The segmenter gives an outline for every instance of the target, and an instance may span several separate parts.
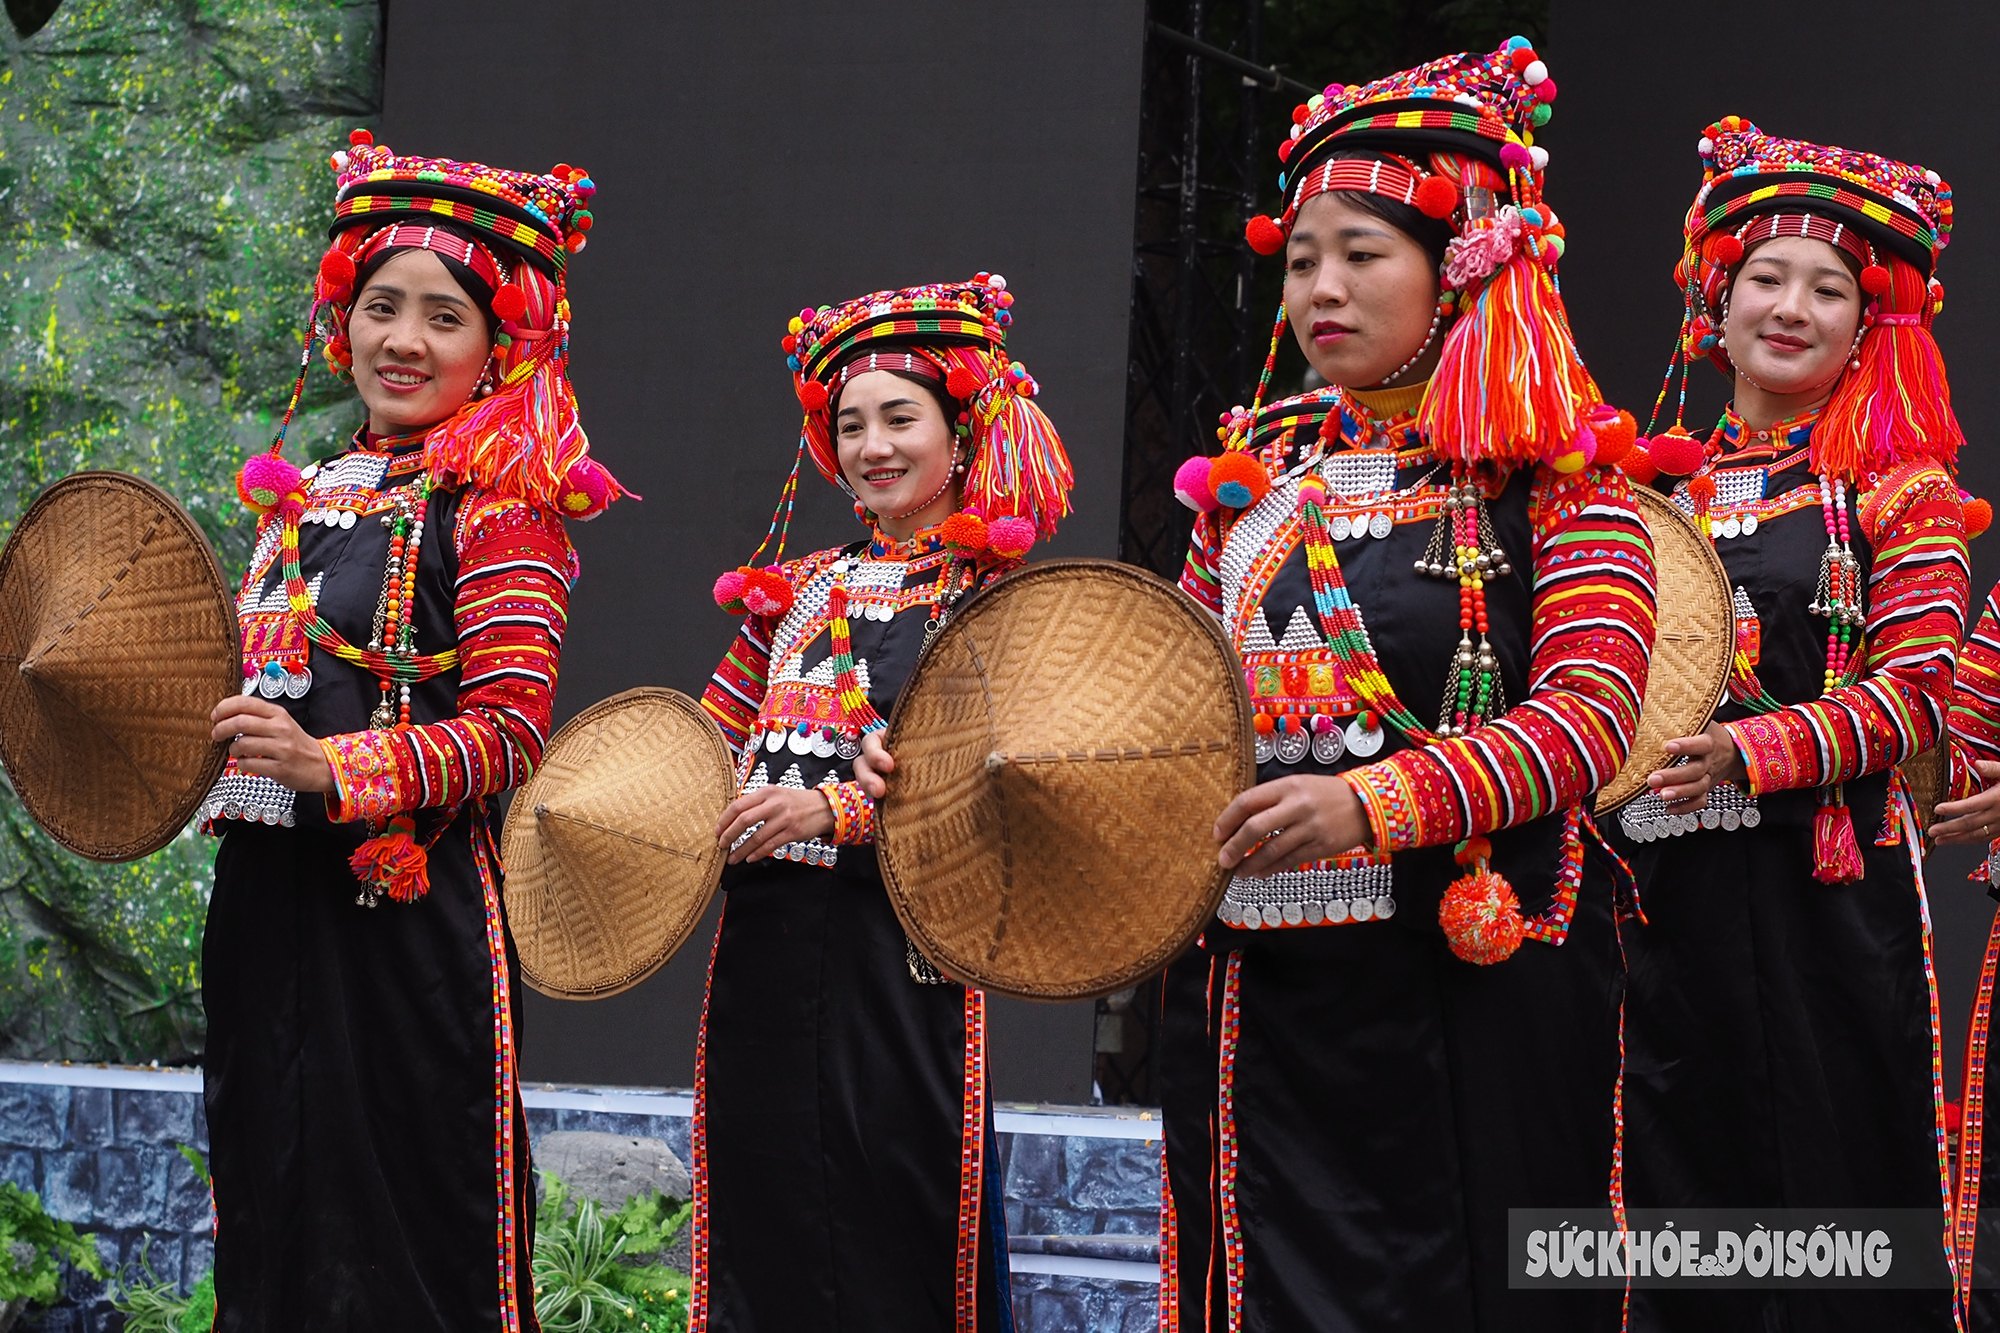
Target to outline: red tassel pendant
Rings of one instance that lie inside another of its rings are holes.
[[[365,841],[350,857],[349,867],[364,886],[364,892],[356,901],[372,906],[377,892],[406,904],[422,898],[428,891],[427,851],[414,837],[414,821],[407,815],[394,818],[383,835]]]
[[[1849,807],[1837,794],[1831,799],[1822,799],[1815,812],[1813,844],[1814,850],[1814,877],[1822,883],[1843,884],[1862,879],[1864,868]]]
[[[1478,965],[1497,964],[1512,956],[1524,939],[1525,925],[1517,896],[1507,880],[1489,868],[1490,843],[1481,836],[1461,844],[1454,856],[1469,873],[1450,884],[1439,907],[1439,922],[1455,956]]]

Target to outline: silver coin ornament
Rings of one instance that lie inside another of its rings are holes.
[[[1393,520],[1388,513],[1377,512],[1369,521],[1368,527],[1369,535],[1377,539],[1385,539],[1390,536],[1393,530]]]
[[[811,740],[809,734],[802,730],[793,730],[787,735],[786,746],[792,754],[803,757],[809,754],[811,750]]]
[[[861,752],[860,743],[855,739],[842,734],[836,742],[835,751],[839,759],[843,761],[851,761],[859,756]]]
[[[1342,729],[1338,727],[1329,727],[1313,734],[1312,751],[1314,759],[1322,764],[1330,765],[1338,762],[1345,752],[1346,746]]]
[[[287,673],[284,689],[285,696],[294,700],[303,699],[312,687],[312,676],[309,669],[303,669],[299,671]]]
[[[824,760],[834,757],[836,750],[835,742],[822,731],[813,733],[813,738],[811,744],[811,751],[814,757]]]
[[[1270,762],[1276,757],[1276,743],[1273,737],[1259,732],[1254,738],[1254,761],[1260,766]]]
[[[1288,730],[1278,738],[1276,745],[1276,756],[1279,761],[1286,764],[1295,764],[1304,759],[1310,747],[1310,743],[1306,735],[1302,730],[1294,728]]]
[[[1329,534],[1332,540],[1339,541],[1345,540],[1352,534],[1352,521],[1345,515],[1336,515],[1328,525]]]
[[[1349,723],[1345,730],[1344,736],[1346,749],[1362,759],[1371,757],[1382,749],[1386,739],[1381,727],[1363,728],[1358,717]]]

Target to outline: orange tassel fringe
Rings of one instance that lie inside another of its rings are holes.
[[[422,898],[428,890],[427,850],[414,838],[414,822],[405,816],[394,819],[383,835],[365,841],[350,857],[349,866],[358,879],[397,902],[408,903]]]

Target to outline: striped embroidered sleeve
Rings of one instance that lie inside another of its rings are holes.
[[[765,695],[769,666],[771,627],[763,617],[747,616],[724,658],[714,672],[701,700],[703,708],[717,725],[734,756],[739,757],[748,742]]]
[[[1217,558],[1219,554],[1220,542],[1215,513],[1197,514],[1179,583],[1180,587],[1218,617],[1222,614],[1222,607]]]
[[[321,743],[334,767],[338,792],[327,799],[334,820],[380,819],[405,810],[456,805],[515,787],[532,774],[549,735],[561,642],[565,631],[575,556],[558,515],[520,500],[469,491],[461,505],[454,536],[460,560],[453,608],[460,658],[456,716],[392,732],[365,732],[333,737]]]
[[[1526,822],[1575,804],[1609,780],[1622,765],[1636,733],[1655,633],[1656,583],[1652,545],[1623,472],[1603,467],[1564,478],[1546,472],[1537,480],[1531,656],[1528,697],[1500,717],[1466,735],[1399,752],[1383,761],[1342,774],[1367,810],[1377,849],[1395,851],[1445,844]]]
[[[1950,799],[1963,799],[1984,789],[1986,784],[1974,766],[1978,761],[2000,762],[2000,586],[1990,591],[1977,626],[1960,650],[1956,662],[1954,692],[1949,717],[1951,740]]]
[[[1860,679],[1814,700],[1727,725],[1743,758],[1753,793],[1816,787],[1882,771],[1935,743],[1943,735],[1953,687],[1954,663],[1967,618],[1969,571],[1957,488],[1940,468],[1911,464],[1891,475],[1862,501],[1859,525],[1875,551],[1867,595],[1864,672]]]

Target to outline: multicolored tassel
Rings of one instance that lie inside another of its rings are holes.
[[[1830,796],[1823,796],[1815,812],[1813,829],[1814,879],[1827,884],[1851,883],[1863,877],[1865,871],[1853,824],[1851,813],[1840,788],[1835,787]]]

